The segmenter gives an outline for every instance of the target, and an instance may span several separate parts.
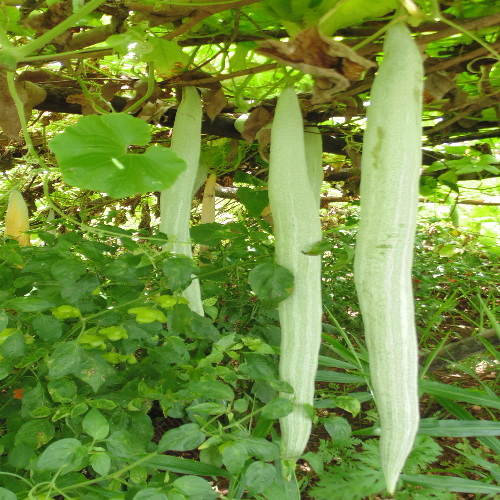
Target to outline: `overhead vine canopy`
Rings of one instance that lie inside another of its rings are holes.
[[[29,132],[37,148],[62,129],[60,120],[81,114],[86,115],[125,111],[159,127],[152,141],[168,145],[168,137],[160,128],[173,126],[180,88],[193,85],[201,89],[206,110],[202,130],[208,139],[226,138],[227,159],[226,172],[251,166],[265,168],[269,134],[265,128],[272,120],[277,92],[286,80],[296,83],[306,121],[320,125],[324,152],[347,157],[342,167],[325,170],[325,180],[345,181],[357,175],[366,108],[370,99],[370,89],[381,58],[384,33],[395,12],[406,18],[424,59],[425,74],[424,111],[424,195],[443,183],[456,191],[459,180],[499,176],[500,169],[489,144],[480,141],[499,136],[500,69],[499,62],[500,5],[494,0],[467,1],[355,0],[242,0],[221,3],[212,1],[116,2],[25,1],[5,0],[0,11],[1,34],[0,69],[0,125],[4,150],[3,170],[13,169],[20,155],[13,150],[24,143],[19,110],[23,108]],[[475,152],[464,157],[463,151],[444,146],[465,141],[476,141]],[[258,151],[236,154],[236,150],[258,141]],[[242,115],[251,115],[244,126],[235,127],[235,121]]]

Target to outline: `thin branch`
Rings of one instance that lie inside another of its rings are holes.
[[[481,339],[482,337],[489,342],[492,346],[499,346],[500,340],[494,329],[490,329],[479,334],[464,338],[460,341],[450,343],[444,346],[439,350],[437,355],[430,365],[428,370],[432,372],[445,367],[451,364],[457,363],[462,360],[481,353],[487,349]],[[419,364],[424,367],[427,360],[433,353],[420,356]]]
[[[277,63],[273,63],[238,71],[232,73],[219,75],[207,78],[199,79],[195,79],[187,81],[171,82],[173,81],[164,81],[160,83],[160,87],[179,87],[198,86],[202,86],[205,84],[213,84],[213,83],[247,75],[260,73],[274,69],[278,66]],[[182,78],[182,74],[177,78]]]
[[[470,200],[457,200],[458,205],[459,204],[465,205],[484,206],[500,206],[500,202],[490,202],[480,199],[472,199]],[[419,197],[419,202],[422,203],[438,203],[439,205],[439,202],[434,201],[424,197]]]
[[[439,71],[441,71],[471,60],[484,55],[491,54],[489,50],[483,47],[479,47],[478,49],[474,50],[450,59],[445,59],[433,65],[426,66],[425,71],[426,75]],[[500,42],[496,42],[491,44],[491,48],[496,51],[500,50]]]

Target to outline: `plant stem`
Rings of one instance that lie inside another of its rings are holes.
[[[92,0],[79,10],[47,32],[23,46],[16,48],[13,52],[18,61],[26,58],[30,54],[42,48],[55,38],[76,24],[80,20],[100,6],[106,0]]]
[[[154,76],[154,62],[148,62],[148,88],[146,94],[133,104],[133,105],[126,109],[126,111],[129,115],[133,111],[145,101],[153,94],[155,81]]]

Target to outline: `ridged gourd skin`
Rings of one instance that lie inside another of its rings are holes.
[[[382,468],[388,492],[393,495],[401,471],[412,448],[419,426],[418,351],[411,275],[418,206],[419,172],[421,167],[423,66],[421,56],[405,23],[399,22],[388,29],[384,44],[384,58],[373,83],[364,136],[361,169],[361,211],[355,251],[354,278],[363,320],[368,351],[372,387],[381,422],[380,452]]]
[[[305,146],[306,162],[310,184],[317,206],[318,211],[320,207],[321,188],[323,180],[322,159],[323,148],[321,135],[317,126],[307,126],[305,129],[304,140]]]
[[[171,149],[182,159],[186,162],[187,167],[185,171],[181,173],[174,184],[168,189],[161,192],[160,210],[161,214],[160,231],[166,234],[171,242],[165,245],[163,249],[171,252],[185,255],[192,258],[192,249],[190,241],[189,221],[191,216],[192,194],[199,166],[201,143],[202,104],[198,93],[195,87],[185,87],[183,91],[183,96],[177,111],[171,138]],[[189,307],[198,314],[204,315],[201,297],[199,281],[195,278],[188,288],[184,290],[182,295],[189,300]]]
[[[10,192],[7,211],[5,217],[5,225],[4,236],[14,238],[18,241],[20,246],[30,246],[30,235],[22,233],[29,230],[29,217],[27,205],[21,194],[17,189],[14,189]]]
[[[291,295],[279,304],[279,314],[281,329],[281,353],[279,367],[280,379],[290,384],[294,389],[294,396],[281,392],[280,397],[295,398],[296,407],[293,412],[280,420],[281,436],[284,449],[282,459],[297,460],[302,454],[308,442],[312,424],[302,405],[306,404],[313,405],[315,380],[321,337],[322,306],[321,301],[321,257],[304,255],[323,237],[314,195],[310,186],[306,164],[302,115],[298,99],[293,88],[285,87],[278,100],[271,132],[270,164],[269,169],[269,197],[274,223],[276,262],[290,271],[294,277],[294,287]]]

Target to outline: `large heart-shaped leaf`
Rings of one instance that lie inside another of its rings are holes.
[[[143,154],[136,154],[126,151],[130,145],[143,146],[147,145],[151,139],[150,128],[144,121],[127,114],[112,114],[101,116],[94,115],[81,117],[77,124],[69,127],[50,142],[49,146],[56,156],[65,183],[78,187],[106,193],[115,198],[129,197],[136,194],[168,189],[174,183],[178,176],[186,167],[185,162],[169,149],[157,146],[149,146]]]

